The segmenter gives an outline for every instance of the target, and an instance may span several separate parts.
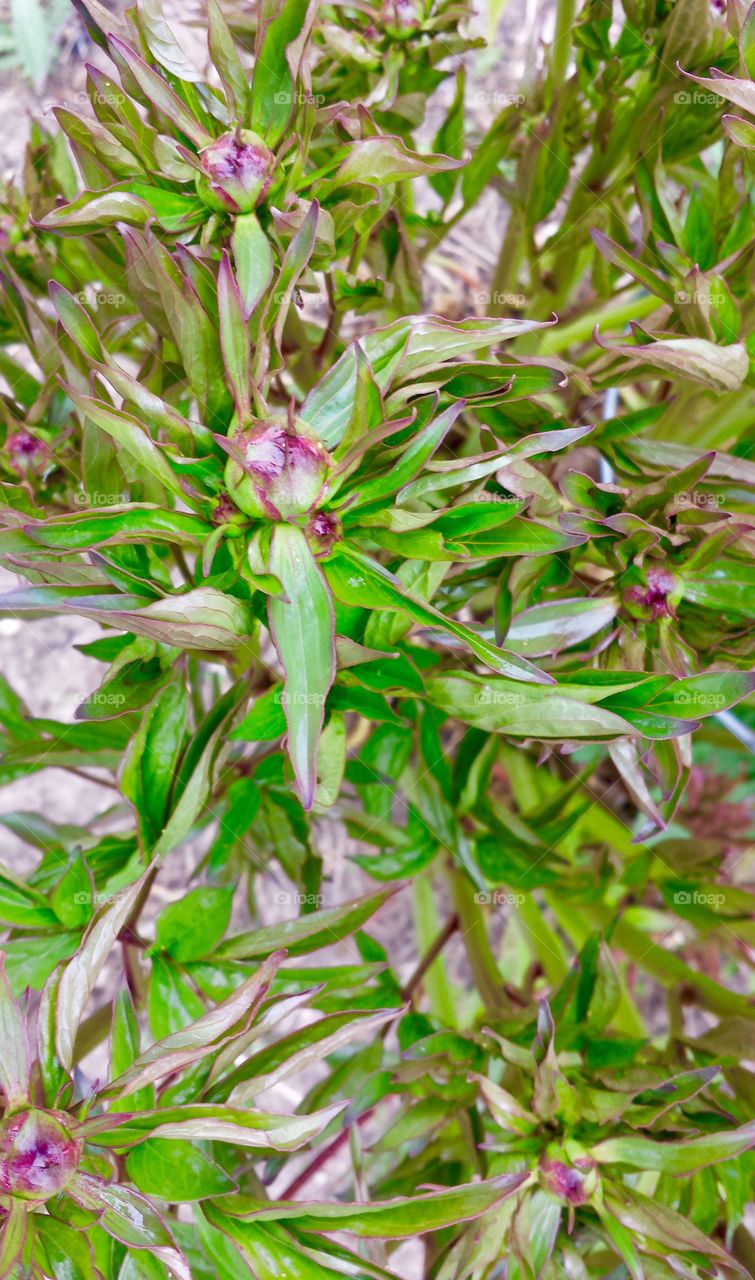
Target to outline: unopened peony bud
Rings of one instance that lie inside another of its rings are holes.
[[[381,12],[381,22],[384,32],[393,39],[401,40],[406,39],[419,29],[424,16],[424,10],[421,0],[385,0]]]
[[[41,439],[26,429],[22,429],[9,435],[6,440],[5,448],[11,468],[19,475],[24,475],[29,473],[40,474],[45,470],[49,462],[50,452],[48,445]]]
[[[577,1207],[587,1203],[595,1190],[597,1178],[594,1162],[588,1159],[577,1159],[572,1166],[559,1160],[543,1157],[540,1163],[540,1183],[544,1190],[573,1207]]]
[[[632,585],[625,591],[624,602],[628,611],[632,616],[644,621],[655,621],[661,618],[676,616],[674,607],[679,597],[679,582],[673,573],[661,567],[649,567],[645,573],[643,582]]]
[[[205,148],[200,156],[204,172],[197,179],[197,192],[206,205],[216,212],[242,214],[252,212],[265,194],[272,180],[272,171],[275,163],[273,154],[257,134],[243,129],[239,134],[227,132]]]
[[[50,1112],[38,1110],[22,1110],[6,1118],[0,1127],[0,1193],[25,1200],[42,1201],[61,1193],[75,1173],[81,1156],[83,1144],[71,1135],[63,1122],[66,1117]]]
[[[315,435],[300,420],[292,424],[277,420],[267,420],[240,431],[233,437],[234,453],[226,467],[226,484],[230,495],[237,506],[249,516],[271,520],[287,519],[308,513],[316,504],[328,476],[330,465],[329,455]]]
[[[333,513],[323,511],[314,513],[307,526],[307,533],[309,544],[315,555],[321,556],[328,555],[340,537],[341,533],[340,521]]]

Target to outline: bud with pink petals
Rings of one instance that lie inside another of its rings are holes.
[[[4,1119],[0,1128],[0,1193],[25,1200],[44,1201],[59,1194],[69,1183],[77,1170],[83,1147],[82,1142],[71,1134],[63,1121],[67,1118],[59,1113],[32,1109],[25,1109],[14,1113]]]
[[[264,196],[270,185],[275,162],[273,154],[257,134],[248,130],[242,130],[237,133],[225,133],[202,151],[200,156],[203,172],[197,179],[197,192],[205,204],[215,212],[243,214],[252,212]]]
[[[315,434],[303,423],[269,419],[239,431],[233,437],[233,453],[226,467],[226,483],[228,491],[236,505],[249,516],[269,520],[284,520],[307,513],[314,508],[326,482],[330,469],[329,455]]]

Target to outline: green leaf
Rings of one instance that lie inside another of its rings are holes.
[[[519,1191],[532,1175],[525,1173],[502,1174],[492,1179],[447,1190],[381,1202],[377,1201],[366,1204],[309,1204],[280,1202],[272,1207],[251,1203],[247,1206],[244,1197],[239,1197],[233,1208],[234,1215],[247,1219],[293,1221],[300,1230],[313,1232],[346,1231],[364,1238],[393,1239],[411,1237],[476,1218],[494,1208]]]
[[[266,25],[255,63],[252,85],[250,120],[251,128],[263,135],[269,147],[274,147],[282,138],[294,109],[295,97],[295,82],[289,65],[288,48],[300,35],[308,18],[309,0],[283,0],[275,15]]]
[[[173,495],[183,499],[185,495],[179,481],[166,460],[165,455],[142,428],[139,422],[129,414],[115,409],[103,402],[79,395],[72,387],[66,386],[67,393],[86,420],[93,422],[95,426],[104,431],[123,449],[131,456],[137,465],[151,475]]]
[[[230,30],[217,0],[207,0],[208,43],[211,60],[219,75],[224,88],[229,109],[233,118],[245,119],[249,105],[250,93],[248,79],[243,67]]]
[[[373,895],[353,900],[340,906],[311,912],[295,919],[237,935],[221,944],[213,956],[219,960],[242,959],[262,959],[282,947],[292,956],[306,954],[339,941],[361,927],[397,891],[394,887]]]
[[[119,1077],[129,1069],[140,1054],[140,1036],[139,1025],[130,992],[127,986],[123,986],[117,993],[113,1005],[113,1017],[110,1041],[110,1078],[114,1079]],[[155,1105],[154,1090],[148,1086],[131,1094],[131,1105],[136,1109],[149,1109]]]
[[[55,1042],[59,1061],[68,1070],[73,1065],[75,1038],[82,1015],[102,969],[115,945],[122,928],[128,919],[149,873],[145,871],[137,880],[122,889],[96,913],[82,941],[80,950],[66,965],[60,978],[55,997]]]
[[[14,1269],[23,1253],[27,1237],[27,1233],[29,1213],[27,1206],[19,1200],[11,1199],[7,1216],[3,1224],[3,1230],[0,1234],[0,1275],[14,1277],[17,1273]]]
[[[633,726],[614,712],[569,696],[567,689],[535,689],[531,686],[514,686],[508,682],[461,675],[429,677],[426,682],[427,695],[433,703],[447,714],[485,731],[526,738],[567,740],[584,738],[602,741],[634,734]]]
[[[109,43],[111,48],[123,61],[146,97],[167,119],[180,130],[199,148],[205,147],[212,141],[212,137],[169,86],[167,82],[145,62],[129,44],[116,36],[110,34]]]
[[[321,571],[301,530],[292,525],[275,525],[271,541],[269,570],[281,583],[285,596],[268,599],[270,629],[286,677],[285,692],[281,694],[288,728],[288,747],[304,808],[311,807],[315,796],[317,749],[323,723],[326,698],[335,676],[334,618],[332,601]]]
[[[218,300],[220,335],[226,374],[240,421],[245,421],[250,414],[251,357],[249,335],[246,326],[241,292],[234,276],[228,251],[223,250],[218,276]]]
[[[685,1174],[734,1157],[755,1147],[755,1121],[743,1126],[683,1141],[658,1142],[638,1136],[624,1136],[609,1138],[592,1148],[591,1155],[599,1164],[624,1164],[636,1169],[652,1170],[673,1175]]]
[[[114,1097],[124,1096],[144,1087],[197,1061],[212,1051],[216,1054],[230,1032],[235,1037],[237,1028],[247,1030],[255,1015],[284,956],[280,953],[272,953],[254,975],[239,986],[228,999],[190,1024],[162,1039],[139,1055],[123,1074],[109,1084],[101,1096]]]
[[[183,748],[189,708],[184,682],[175,680],[160,692],[144,713],[139,729],[132,739],[121,772],[121,788],[123,793],[135,806],[142,836],[147,847],[151,847],[159,837],[169,812],[168,802],[181,752]]]
[[[242,300],[244,318],[248,319],[268,290],[273,276],[274,263],[272,250],[268,239],[254,214],[246,214],[235,218],[230,242],[236,269],[236,276]]]
[[[676,681],[644,705],[650,713],[677,717],[681,719],[696,719],[717,713],[737,703],[755,690],[755,674],[746,672],[720,672],[712,671]]]
[[[196,1145],[185,1141],[151,1138],[130,1151],[126,1160],[126,1169],[129,1177],[142,1192],[159,1199],[180,1202],[196,1201],[233,1192],[236,1186],[234,1180],[217,1164]]]
[[[463,624],[457,622],[419,599],[405,588],[402,582],[381,565],[351,547],[341,545],[336,553],[324,562],[326,576],[336,598],[345,604],[369,609],[394,610],[405,614],[418,623],[443,630],[461,641],[482,661],[495,670],[509,674],[512,678],[540,683],[550,683],[553,679],[523,659],[505,653]]]
[[[98,1214],[98,1222],[109,1234],[130,1248],[151,1250],[171,1269],[178,1280],[191,1280],[191,1273],[184,1257],[177,1249],[165,1224],[148,1199],[123,1186],[105,1182],[79,1171],[67,1191],[79,1205]]]
[[[109,1125],[101,1121],[102,1131],[96,1129],[94,1120],[87,1122],[84,1130],[90,1142],[105,1146],[128,1147],[140,1144],[147,1136],[174,1139],[215,1141],[251,1149],[269,1149],[283,1152],[297,1150],[319,1136],[346,1105],[340,1101],[305,1115],[286,1115],[203,1103],[172,1107],[167,1105],[154,1111],[120,1115],[122,1123],[118,1124],[111,1115]]]
[[[657,371],[664,376],[680,376],[701,384],[719,393],[739,390],[749,371],[749,357],[743,344],[718,345],[704,338],[681,337],[677,338],[659,338],[649,343],[633,345],[596,340],[601,347],[624,358],[632,368],[641,367]]]
[[[157,946],[169,953],[173,959],[180,963],[199,959],[213,950],[221,940],[230,920],[233,895],[233,888],[203,887],[188,891],[184,897],[164,908],[157,919],[155,937]]]

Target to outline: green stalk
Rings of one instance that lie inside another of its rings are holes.
[[[523,210],[517,205],[512,205],[508,223],[505,231],[491,285],[491,291],[487,311],[489,316],[501,316],[509,313],[512,304],[505,301],[506,297],[517,291],[519,272],[525,251],[526,221]]]
[[[421,956],[429,951],[439,934],[442,926],[437,910],[432,884],[428,874],[424,873],[417,876],[412,883],[413,918],[418,952]],[[423,981],[432,1015],[442,1024],[454,1028],[458,1027],[457,1013],[443,957],[438,955],[424,974]]]
[[[518,913],[527,933],[527,940],[530,950],[540,963],[549,983],[554,986],[560,984],[567,975],[569,968],[566,951],[560,938],[547,922],[541,909],[532,894],[522,894],[523,902],[519,904]]]
[[[503,981],[490,945],[480,905],[476,902],[473,887],[463,870],[452,865],[448,871],[449,880],[462,938],[478,992],[489,1018],[497,1020],[510,1015],[512,1010],[511,1005],[503,989]]]
[[[556,21],[551,60],[551,84],[555,96],[562,87],[565,81],[572,48],[572,35],[576,10],[576,0],[557,0]]]

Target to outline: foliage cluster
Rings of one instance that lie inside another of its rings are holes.
[[[100,55],[88,72],[86,105],[57,107],[55,127],[33,125],[22,183],[4,188],[0,218],[0,559],[22,581],[0,597],[4,616],[86,618],[102,629],[82,650],[102,673],[69,724],[33,715],[8,679],[0,686],[1,785],[53,768],[102,782],[112,803],[89,822],[5,808],[0,824],[28,847],[27,870],[0,865],[0,1277],[15,1280],[385,1280],[422,1274],[425,1280],[693,1280],[755,1273],[746,1215],[754,1167],[753,902],[747,783],[752,781],[755,462],[752,157],[755,146],[755,12],[732,0],[724,16],[697,0],[624,0],[619,22],[602,0],[558,0],[554,31],[487,127],[470,108],[475,45],[463,0],[385,0],[384,4],[264,0],[256,7],[206,0],[207,67],[199,69],[153,0],[113,15],[97,0],[73,0]],[[425,313],[427,264],[492,190],[509,211],[485,314],[457,319]],[[331,855],[336,836],[352,850],[346,867]]]

